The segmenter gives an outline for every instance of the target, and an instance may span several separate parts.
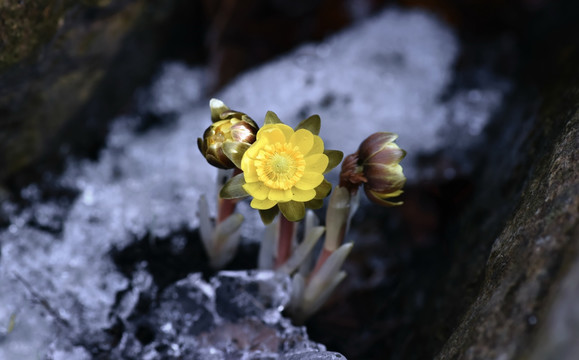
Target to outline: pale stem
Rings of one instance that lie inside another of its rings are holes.
[[[224,221],[234,213],[236,207],[237,199],[226,199],[218,198],[218,204],[216,224],[218,225]],[[219,188],[225,184],[230,178],[239,174],[242,172],[241,170],[236,168],[231,176],[224,176],[225,171],[219,170],[218,177],[218,182]]]
[[[325,248],[327,247],[323,247],[321,252],[317,260],[316,264],[314,268],[310,274],[310,276],[312,276],[318,272],[321,267],[332,254],[334,252],[327,249]]]
[[[222,198],[218,199],[218,209],[217,224],[219,224],[226,220],[229,217],[234,213],[236,206],[236,199],[220,199]]]
[[[292,240],[295,227],[295,223],[288,220],[280,213],[279,226],[279,230],[278,247],[276,260],[275,265],[276,269],[285,263],[289,258],[291,254]]]
[[[314,275],[326,261],[330,255],[343,244],[347,231],[351,217],[352,203],[352,196],[349,190],[345,187],[341,186],[337,186],[331,195],[326,216],[326,236],[323,248],[319,256],[316,264],[310,275]]]

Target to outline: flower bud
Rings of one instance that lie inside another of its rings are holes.
[[[344,160],[340,177],[340,185],[348,188],[351,192],[355,193],[360,185],[364,183],[364,190],[368,198],[372,201],[380,205],[393,206],[402,204],[402,202],[392,202],[387,199],[398,196],[403,193],[402,188],[406,180],[402,167],[398,164],[404,157],[406,152],[398,147],[394,142],[397,138],[396,134],[385,132],[380,132],[372,135],[362,142],[357,152],[349,156]]]
[[[227,146],[230,154],[235,152],[235,156],[239,156],[240,152],[255,141],[258,128],[257,124],[246,114],[237,111],[231,110],[222,102],[216,99],[212,99],[210,103],[211,113],[213,124],[206,129],[202,138],[197,138],[198,146],[201,152],[210,164],[219,168],[226,169],[237,167],[234,163],[227,155],[227,150],[225,150],[225,143],[232,143]]]

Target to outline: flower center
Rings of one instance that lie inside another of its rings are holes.
[[[274,189],[288,190],[298,182],[303,175],[305,170],[305,162],[304,157],[297,146],[293,147],[288,144],[283,144],[277,143],[267,145],[262,148],[256,157],[255,165],[258,178],[267,186]]]

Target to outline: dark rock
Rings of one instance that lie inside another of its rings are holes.
[[[554,28],[530,27],[543,30],[540,42],[518,52],[519,74],[513,79],[517,84],[494,117],[483,141],[463,154],[473,165],[474,172],[442,181],[405,188],[404,205],[398,209],[360,209],[353,223],[351,235],[358,235],[354,249],[345,265],[349,276],[333,298],[307,325],[313,338],[351,358],[378,359],[572,359],[577,357],[576,340],[579,336],[578,265],[579,182],[577,151],[579,147],[579,68],[579,47],[576,36],[578,30],[576,22],[572,25],[562,23],[558,31]],[[444,153],[427,155],[419,166],[436,168],[445,163]],[[460,81],[465,72],[457,71],[456,85],[466,87]],[[467,47],[462,60],[472,55]],[[537,33],[529,30],[532,40]]]
[[[0,183],[34,162],[46,162],[71,150],[82,149],[82,155],[95,156],[106,133],[108,120],[128,102],[135,88],[149,78],[159,61],[169,33],[163,27],[180,8],[183,2],[176,0],[157,2],[142,0],[104,0],[68,1],[44,0],[24,1],[8,0],[0,4],[0,20],[1,28],[0,51]]]
[[[445,279],[436,303],[441,304],[432,313],[455,327],[439,327],[437,335],[433,329],[433,336],[439,336],[450,330],[450,336],[436,359],[512,359],[516,358],[549,359],[571,359],[577,357],[576,339],[579,333],[577,270],[579,266],[578,248],[579,230],[579,181],[577,149],[579,144],[579,117],[576,112],[579,105],[579,72],[576,65],[579,60],[579,46],[570,46],[551,65],[557,75],[549,86],[544,87],[544,101],[537,115],[513,117],[495,128],[495,140],[489,147],[495,149],[488,159],[474,202],[478,208],[465,215],[451,272]]]

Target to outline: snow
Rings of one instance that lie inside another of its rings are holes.
[[[394,10],[329,39],[325,43],[305,45],[290,55],[245,74],[225,89],[220,97],[223,101],[261,119],[267,110],[275,111],[281,119],[293,125],[312,113],[318,113],[322,119],[322,137],[327,140],[328,146],[341,149],[347,154],[354,152],[365,137],[376,131],[391,131],[400,134],[400,144],[411,152],[434,149],[440,144],[436,132],[445,125],[446,107],[437,100],[451,79],[451,68],[458,51],[457,39],[447,27],[426,13]]]
[[[346,154],[352,154],[367,136],[380,130],[399,133],[398,145],[409,153],[403,164],[409,183],[416,181],[416,159],[418,155],[455,145],[460,138],[460,150],[475,141],[493,113],[497,109],[508,86],[505,82],[494,78],[480,88],[466,89],[454,95],[447,101],[440,101],[452,79],[452,71],[459,49],[457,37],[448,27],[428,13],[419,11],[389,10],[371,20],[360,24],[319,44],[308,44],[277,60],[242,75],[219,94],[219,98],[231,107],[245,111],[260,124],[266,112],[271,110],[277,113],[283,121],[293,126],[310,115],[319,114],[322,119],[321,135],[327,147],[342,150]]]

